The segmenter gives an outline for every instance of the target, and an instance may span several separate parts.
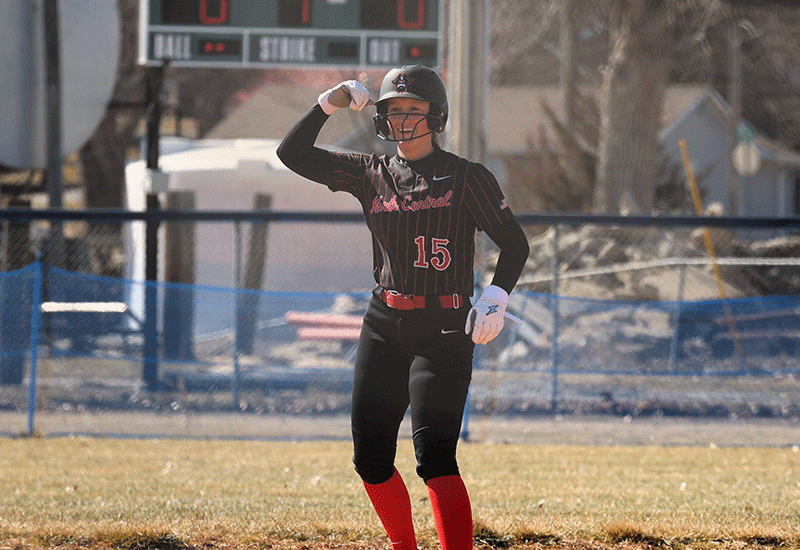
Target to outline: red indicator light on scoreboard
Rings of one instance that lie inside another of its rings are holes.
[[[405,51],[407,57],[414,59],[433,59],[436,55],[436,47],[431,44],[415,44],[406,46]]]
[[[225,39],[207,38],[199,40],[199,53],[207,55],[239,55],[241,52],[241,44],[240,40],[232,39]]]

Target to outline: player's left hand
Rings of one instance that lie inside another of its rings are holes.
[[[465,332],[472,335],[473,342],[477,344],[486,344],[498,335],[504,324],[504,317],[509,294],[499,286],[489,285],[484,290],[481,296],[469,312],[465,328]]]

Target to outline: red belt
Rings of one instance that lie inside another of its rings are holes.
[[[470,303],[468,296],[458,294],[431,296],[402,294],[394,291],[383,289],[380,294],[381,300],[394,309],[403,310],[425,309],[427,307],[435,306],[436,302],[442,309],[457,309]]]

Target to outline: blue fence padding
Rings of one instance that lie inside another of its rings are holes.
[[[749,355],[776,355],[783,353],[795,357],[798,353],[798,342],[800,342],[800,296],[765,296],[761,297],[723,301],[709,301],[681,304],[679,320],[679,341],[698,337],[709,344],[715,357],[729,357],[735,353],[737,346]]]
[[[228,411],[280,412],[286,414],[346,414],[352,382],[352,362],[356,344],[351,338],[320,340],[303,338],[287,312],[327,313],[361,318],[372,292],[343,293],[254,291],[210,286],[148,282],[88,275],[52,268],[37,262],[24,269],[0,274],[0,411],[19,411],[28,404],[28,434],[34,434],[37,411],[180,411],[190,407],[200,413]],[[800,296],[778,296],[695,302],[644,302],[565,298],[539,293],[513,292],[507,309],[523,320],[522,326],[508,321],[497,339],[476,349],[471,400],[479,410],[523,411],[556,408],[559,400],[578,410],[590,403],[617,407],[619,399],[646,410],[685,411],[687,402],[708,401],[713,410],[732,411],[765,400],[760,409],[773,414],[791,415],[797,408],[788,395],[800,370]],[[154,289],[157,300],[156,338],[145,338],[144,300],[146,288]],[[54,304],[124,304],[124,311],[57,311]],[[725,377],[732,381],[706,378],[700,391],[694,393],[695,377]],[[742,389],[743,380],[760,380],[758,388]],[[641,376],[663,377],[652,387],[642,381]],[[157,375],[156,389],[150,385],[152,372]],[[692,386],[679,394],[673,387]],[[248,329],[251,340],[239,336]],[[245,308],[254,315],[240,315]]]

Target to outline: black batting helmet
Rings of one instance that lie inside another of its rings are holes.
[[[373,117],[377,134],[382,139],[389,141],[396,141],[392,137],[387,118],[387,101],[392,98],[406,98],[422,100],[430,103],[427,121],[430,132],[443,133],[447,121],[449,110],[445,85],[439,75],[431,68],[419,65],[394,68],[387,72],[382,82],[378,101],[376,103],[377,114]]]

